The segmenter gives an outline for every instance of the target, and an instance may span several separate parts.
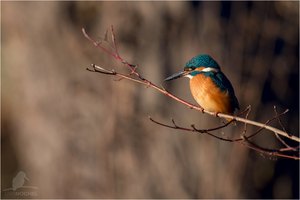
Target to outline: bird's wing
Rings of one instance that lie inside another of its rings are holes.
[[[235,95],[235,93],[232,85],[228,79],[225,75],[224,73],[220,72],[216,73],[215,73],[211,76],[215,84],[223,91],[228,91],[229,93],[232,97],[233,98],[232,101],[234,108],[240,109],[239,108],[239,103]]]

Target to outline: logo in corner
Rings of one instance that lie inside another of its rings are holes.
[[[16,176],[12,179],[12,187],[2,190],[2,197],[35,197],[38,195],[36,190],[38,189],[37,187],[33,186],[29,186],[28,183],[30,180],[23,171],[19,171]]]

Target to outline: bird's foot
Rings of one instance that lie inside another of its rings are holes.
[[[215,112],[214,115],[215,117],[219,117],[219,113],[221,112]]]

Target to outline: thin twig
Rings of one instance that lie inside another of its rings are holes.
[[[115,39],[115,35],[114,31],[113,26],[111,26],[111,30],[112,34],[111,33],[112,41],[116,54],[116,56],[120,58],[119,52],[117,46]]]
[[[251,106],[249,105],[246,110],[247,111],[246,114],[245,118],[248,119],[248,117],[251,111]],[[244,137],[247,131],[247,123],[244,124],[244,129],[242,133],[243,138]]]
[[[92,39],[86,32],[84,28],[82,28],[82,32],[87,39],[91,42],[92,42],[94,46],[99,48],[103,51],[112,56],[116,58],[116,55],[107,49],[105,47],[101,46],[101,42],[98,42]]]
[[[280,115],[278,115],[277,108],[276,106],[272,107],[274,108],[275,115],[277,116],[276,118],[283,131],[287,132],[286,131],[284,127],[280,118]],[[275,135],[280,142],[286,147],[292,150],[297,151],[297,150],[288,145],[276,132]],[[288,110],[287,108],[285,112],[288,112]]]
[[[244,113],[248,114],[249,110],[251,110],[251,105],[248,105],[245,109],[237,114],[237,116],[240,116],[244,114]]]

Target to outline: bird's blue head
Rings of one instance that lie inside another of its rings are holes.
[[[194,57],[186,63],[185,68],[184,66],[184,71],[179,72],[165,79],[165,81],[167,81],[175,79],[182,77],[187,77],[191,78],[194,76],[195,76],[200,73],[211,72],[216,72],[220,71],[220,67],[216,61],[210,56],[206,54],[201,54]]]
[[[220,69],[219,65],[218,64],[210,55],[205,54],[201,54],[194,57],[186,63],[185,68],[196,68],[200,67],[209,68],[207,67],[211,68]]]

